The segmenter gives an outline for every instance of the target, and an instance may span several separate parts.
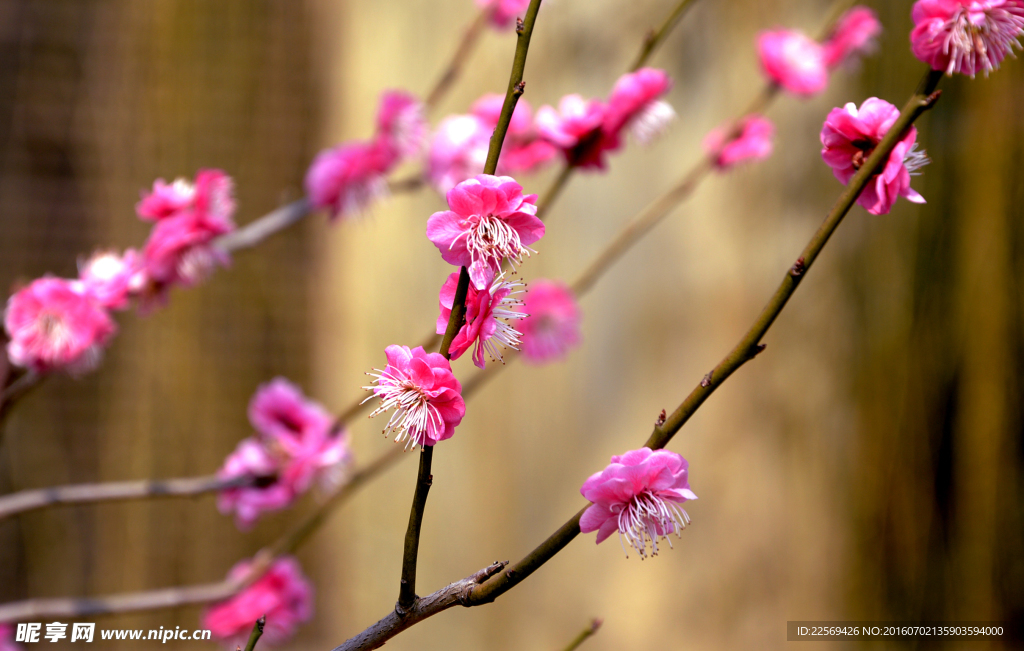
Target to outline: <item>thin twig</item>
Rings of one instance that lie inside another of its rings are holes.
[[[635,71],[643,67],[655,50],[664,40],[688,9],[695,0],[681,0],[657,30],[652,30],[646,37],[637,58],[630,69],[631,71]]]
[[[244,651],[254,651],[255,648],[258,641],[263,634],[266,621],[266,615],[264,614],[255,622]]]
[[[564,651],[574,651],[586,640],[597,632],[601,626],[603,622],[601,619],[596,618],[585,628],[565,647]]]
[[[439,102],[449,89],[457,78],[491,15],[494,10],[494,4],[480,10],[474,20],[464,32],[457,49],[444,72],[428,94],[424,102],[425,106],[428,111],[436,107]]]
[[[36,489],[29,489],[0,496],[0,520],[18,514],[51,506],[60,505],[153,498],[194,496],[228,489],[254,486],[262,482],[273,481],[273,477],[260,477],[248,475],[225,479],[212,475],[201,477],[67,485]]]

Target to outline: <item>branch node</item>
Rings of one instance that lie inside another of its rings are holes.
[[[748,354],[748,359],[753,359],[766,349],[767,344],[761,343],[753,346]]]
[[[524,31],[524,20],[520,17],[516,17],[516,26],[515,30],[518,35],[522,35]]]
[[[791,276],[795,277],[799,277],[803,275],[806,270],[806,265],[804,257],[799,257],[796,261],[792,266],[789,272]]]
[[[922,102],[922,107],[929,109],[934,106],[934,105],[942,95],[942,89],[937,89],[925,98]]]
[[[515,84],[513,91],[514,96],[518,97],[522,95],[525,91],[525,81],[520,81]]]
[[[713,376],[713,370],[704,376],[700,383],[700,386],[705,388],[710,387],[712,382]]]
[[[666,422],[667,416],[666,410],[662,409],[655,423],[655,427],[661,427]]]

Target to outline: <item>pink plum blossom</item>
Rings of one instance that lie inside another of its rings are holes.
[[[533,122],[531,105],[524,99],[520,99],[515,106],[503,144],[498,164],[498,174],[507,175],[533,172],[555,158],[559,149],[541,137]],[[486,94],[476,101],[471,108],[471,113],[482,121],[486,135],[484,146],[484,160],[490,139],[490,135],[498,124],[505,97],[500,94]]]
[[[581,488],[581,494],[593,503],[583,514],[580,521],[580,530],[584,533],[597,531],[597,543],[602,542],[617,530],[620,536],[645,559],[649,543],[652,556],[658,553],[657,541],[659,537],[671,542],[667,537],[674,533],[678,536],[689,523],[689,517],[681,507],[684,502],[697,499],[688,484],[688,463],[682,456],[670,451],[641,448],[611,458],[611,462],[605,469],[590,476]]]
[[[828,72],[823,47],[812,39],[797,31],[781,29],[769,31],[759,33],[757,44],[762,68],[772,81],[793,94],[806,97],[816,95],[826,88],[828,81]]]
[[[86,293],[102,306],[111,309],[122,309],[127,307],[131,295],[139,290],[138,279],[142,266],[142,259],[134,249],[128,249],[122,256],[112,251],[98,252],[88,259],[79,263],[79,278]]]
[[[191,207],[196,194],[196,186],[184,178],[179,178],[169,185],[162,179],[157,179],[154,183],[152,192],[145,194],[136,206],[136,212],[141,219],[152,221],[158,221],[182,212]]]
[[[377,142],[351,142],[319,153],[310,166],[305,179],[305,188],[314,207],[330,209],[332,218],[362,213],[373,203],[389,195],[385,175],[393,158],[393,153],[389,146],[383,146]]]
[[[427,158],[427,177],[432,186],[439,192],[447,192],[461,182],[470,178],[481,171],[485,165],[491,132],[484,121],[476,115],[454,115],[447,117],[441,121],[431,140]]]
[[[419,155],[424,145],[429,127],[425,117],[423,103],[409,93],[398,90],[386,91],[382,96],[377,117],[377,131],[376,140],[393,152],[396,160],[388,162],[393,164]]]
[[[571,290],[560,282],[540,279],[532,282],[522,308],[526,316],[518,327],[522,332],[522,351],[527,363],[540,364],[564,357],[568,351],[578,345],[581,339],[580,330],[581,314]]]
[[[588,100],[577,94],[570,94],[561,98],[557,110],[549,106],[544,106],[538,109],[536,119],[537,127],[543,136],[561,149],[568,165],[575,167],[604,169],[605,165],[603,154],[607,145],[601,129],[608,109],[605,104],[595,99]]]
[[[996,69],[1007,55],[1012,55],[1013,47],[1020,48],[1019,40],[1024,33],[1024,0],[919,0],[913,5],[912,18],[915,26],[910,35],[913,54],[936,70],[943,70],[948,76],[958,72],[973,77],[979,71],[989,72]]]
[[[512,24],[517,17],[523,17],[529,4],[529,0],[476,0],[476,4],[483,8],[490,8],[490,22],[497,28],[504,28]]]
[[[851,102],[840,108],[834,108],[827,117],[821,132],[822,152],[823,159],[832,169],[834,176],[844,184],[849,182],[898,118],[901,113],[893,104],[877,98],[868,98],[859,108]],[[870,214],[887,214],[898,197],[902,196],[915,203],[924,203],[924,198],[910,187],[910,176],[929,161],[924,153],[916,149],[916,127],[911,127],[895,147],[881,171],[871,179],[857,200]]]
[[[860,55],[870,53],[875,47],[875,42],[882,30],[882,26],[876,14],[872,9],[862,6],[855,6],[846,12],[840,17],[830,35],[822,45],[825,63],[828,68],[835,68]]]
[[[377,369],[368,374],[375,378],[375,385],[362,387],[374,393],[366,399],[380,398],[380,406],[371,413],[372,417],[391,409],[395,410],[384,429],[384,434],[394,431],[396,443],[407,439],[406,446],[432,446],[451,437],[465,414],[465,404],[461,395],[461,385],[452,373],[449,361],[440,353],[426,353],[421,346],[411,350],[407,346],[391,345],[386,348],[387,365],[383,370]]]
[[[4,317],[4,324],[10,340],[7,346],[8,357],[13,364],[40,372],[64,370],[72,374],[79,374],[95,369],[102,356],[102,351],[116,331],[116,326],[105,309],[83,291],[78,282],[49,277],[45,277],[34,281],[9,298]]]
[[[772,121],[758,115],[750,115],[743,119],[739,125],[739,134],[727,143],[723,142],[730,129],[726,126],[717,128],[708,133],[702,144],[705,151],[714,157],[714,164],[720,170],[725,170],[740,162],[748,160],[763,160],[771,155],[773,146],[772,141],[775,130]]]
[[[602,129],[609,142],[606,148],[615,149],[618,145],[622,130],[628,128],[641,143],[648,143],[663,131],[667,124],[676,116],[671,106],[660,98],[671,88],[672,81],[664,71],[652,68],[642,68],[637,71],[625,74],[618,79],[610,95]]]
[[[284,378],[278,377],[258,388],[249,404],[249,418],[258,435],[244,440],[226,460],[218,475],[223,479],[247,476],[261,478],[254,485],[228,489],[220,493],[218,505],[222,513],[235,513],[239,528],[249,528],[262,513],[287,508],[317,480],[325,489],[333,488],[351,460],[346,430],[336,430],[333,417],[319,404],[305,397],[299,388]]]
[[[522,283],[505,281],[503,273],[495,278],[486,290],[478,290],[471,284],[467,292],[465,322],[452,341],[449,352],[452,359],[457,359],[470,348],[474,346],[473,361],[478,368],[484,368],[484,350],[488,353],[493,361],[503,361],[501,353],[495,343],[518,351],[522,336],[506,321],[510,319],[523,319],[526,315],[514,309],[523,302],[512,297],[521,292]],[[445,334],[451,313],[460,272],[452,272],[439,292],[440,313],[436,323],[436,334]]]
[[[233,226],[232,218],[235,208],[232,179],[221,170],[213,169],[198,170],[194,184],[181,177],[168,186],[161,178],[154,182],[153,191],[144,195],[136,207],[137,213],[142,220],[159,221],[189,213],[198,212],[207,222],[223,224],[230,230]]]
[[[450,210],[437,212],[428,219],[427,237],[440,251],[443,259],[450,264],[467,267],[474,286],[479,290],[485,289],[500,271],[503,260],[508,259],[513,265],[532,252],[529,246],[541,239],[545,231],[544,224],[536,216],[536,195],[523,196],[521,187],[512,177],[494,176],[484,174],[460,183],[446,193]]]
[[[213,605],[202,614],[202,627],[211,631],[213,636],[223,644],[225,648],[232,649],[245,644],[256,620],[265,615],[266,621],[259,645],[278,646],[293,636],[300,624],[310,620],[313,613],[313,585],[303,573],[297,559],[291,556],[284,556],[277,559],[261,577],[227,600]],[[241,581],[246,577],[253,564],[253,560],[244,560],[235,565],[228,574],[228,580]]]

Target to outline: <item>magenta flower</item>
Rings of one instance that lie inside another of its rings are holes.
[[[791,93],[806,97],[812,96],[824,90],[828,82],[828,72],[823,48],[816,41],[797,31],[780,29],[772,31],[764,31],[759,34],[757,43],[762,68],[772,81]]]
[[[266,573],[254,582],[227,600],[213,605],[201,615],[202,627],[211,631],[213,636],[223,644],[225,648],[232,649],[245,644],[256,620],[265,615],[266,622],[260,642],[269,646],[280,645],[293,636],[300,624],[310,620],[313,613],[313,586],[303,573],[297,559],[291,556],[284,556],[274,561]],[[239,581],[244,579],[253,563],[252,559],[238,562],[230,571],[227,580]]]
[[[943,70],[946,74],[961,73],[973,77],[979,71],[989,72],[996,69],[1007,55],[1011,55],[1014,47],[1020,48],[1019,40],[1024,33],[1024,0],[919,0],[913,5],[912,18],[915,26],[910,35],[913,54],[936,70]]]
[[[362,387],[374,393],[366,401],[376,396],[380,399],[380,405],[370,416],[372,417],[391,409],[395,410],[384,429],[384,435],[394,431],[396,443],[407,439],[406,446],[431,446],[442,440],[450,439],[465,413],[465,404],[461,395],[461,385],[452,373],[449,361],[438,353],[426,353],[421,346],[411,350],[405,346],[392,345],[386,348],[387,364],[385,368],[368,374],[375,378],[375,385]]]
[[[610,95],[603,124],[603,130],[608,141],[605,149],[614,149],[618,147],[622,131],[628,128],[641,143],[648,143],[662,132],[675,116],[675,112],[668,103],[660,99],[671,87],[671,80],[664,71],[652,68],[642,68],[637,71],[625,74],[618,79]]]
[[[15,626],[12,624],[4,623],[0,623],[0,651],[22,651],[23,647],[20,645],[15,643]]]
[[[141,219],[152,221],[158,221],[178,214],[190,208],[196,196],[196,186],[184,178],[180,178],[167,185],[163,179],[157,179],[154,183],[152,193],[143,194],[141,201],[136,205],[136,212]]]
[[[467,267],[474,286],[479,290],[485,289],[499,272],[503,260],[508,259],[513,265],[534,251],[528,247],[542,238],[545,231],[544,224],[536,216],[536,195],[523,196],[521,187],[513,178],[488,175],[479,175],[474,178],[458,184],[446,194],[450,210],[433,213],[427,222],[427,237],[440,251],[443,259],[450,264]]]
[[[516,105],[503,144],[498,164],[498,175],[508,175],[533,172],[552,160],[558,155],[558,149],[548,141],[542,138],[532,119],[532,110],[530,104],[524,99],[520,99]],[[483,125],[481,143],[477,146],[482,146],[485,161],[491,134],[498,123],[505,95],[497,94],[486,94],[476,101],[471,108],[471,114],[480,119]],[[466,180],[470,175],[458,181]]]
[[[153,191],[145,195],[135,208],[141,219],[156,222],[190,213],[199,213],[208,222],[217,223],[230,230],[233,226],[232,218],[235,208],[232,179],[221,170],[213,169],[198,170],[194,184],[181,177],[168,186],[161,178],[154,182]]]
[[[714,156],[714,164],[720,170],[726,170],[738,163],[748,160],[763,160],[770,156],[773,148],[774,126],[770,120],[758,115],[751,115],[743,119],[740,124],[740,134],[727,143],[722,143],[727,134],[727,127],[718,127],[707,134],[702,143],[704,150],[710,156]]]
[[[859,109],[851,102],[840,108],[834,108],[827,117],[821,133],[823,159],[832,168],[834,176],[843,183],[847,184],[901,114],[894,105],[877,98],[869,98],[863,102]],[[857,200],[870,214],[887,214],[898,197],[902,196],[915,203],[924,203],[924,198],[910,187],[910,176],[929,162],[924,153],[916,148],[916,127],[911,127],[890,155],[883,169],[871,179]]]
[[[517,17],[524,17],[527,8],[529,4],[529,0],[476,0],[476,4],[483,8],[491,7],[490,22],[497,28],[503,28],[512,24]]]
[[[598,531],[596,542],[600,543],[618,530],[621,544],[623,538],[645,559],[649,542],[652,556],[658,553],[657,538],[667,539],[671,548],[670,533],[678,535],[689,523],[689,517],[681,507],[684,502],[697,499],[688,484],[688,462],[678,454],[665,450],[652,451],[646,447],[611,457],[611,462],[604,470],[590,476],[581,488],[581,494],[593,503],[583,514],[580,521],[580,530],[584,533]]]
[[[386,91],[382,96],[377,117],[377,130],[376,141],[381,143],[393,153],[395,160],[389,162],[389,168],[399,162],[419,155],[423,148],[429,127],[425,117],[423,103],[410,94],[399,90]]]
[[[524,285],[518,282],[506,282],[502,273],[495,278],[486,290],[478,290],[471,284],[467,293],[465,322],[451,344],[449,352],[452,359],[457,359],[470,348],[474,346],[473,361],[477,367],[484,368],[484,350],[488,353],[493,361],[504,361],[496,343],[508,348],[518,350],[522,336],[506,320],[525,318],[525,314],[515,310],[523,302],[513,298]],[[439,292],[440,313],[436,323],[436,333],[444,335],[451,313],[460,272],[452,272]]]
[[[95,369],[102,357],[102,351],[116,331],[116,326],[108,313],[80,288],[76,282],[50,277],[45,277],[34,281],[9,298],[4,317],[4,325],[10,339],[7,345],[7,354],[12,364],[41,372],[61,370],[76,375]]]
[[[570,289],[558,281],[542,280],[533,281],[524,301],[523,310],[526,316],[518,328],[522,331],[522,351],[527,363],[541,364],[564,357],[571,349],[578,345],[581,339],[580,330],[581,315],[574,296]]]
[[[305,397],[299,388],[284,378],[278,377],[258,388],[249,405],[249,419],[257,433],[255,437],[243,440],[228,458],[218,474],[223,479],[246,476],[263,478],[254,485],[222,491],[217,504],[222,513],[235,513],[238,526],[243,529],[249,528],[262,513],[287,508],[317,480],[323,489],[331,489],[341,480],[351,459],[347,431],[336,430],[333,417],[319,404]]]
[[[882,26],[875,12],[871,9],[861,6],[856,6],[844,13],[837,22],[832,32],[822,46],[826,66],[830,69],[837,67],[859,55],[867,54],[875,49],[875,42],[882,30]]]
[[[383,146],[378,143],[353,142],[320,152],[309,167],[305,179],[305,189],[314,207],[330,209],[332,219],[362,213],[373,203],[389,195],[385,175],[393,159],[393,153],[389,146]]]
[[[429,147],[426,168],[426,175],[431,184],[438,192],[445,193],[460,183],[479,173],[485,166],[490,137],[493,127],[489,128],[481,118],[475,115],[452,115],[442,120],[432,138]]]
[[[142,266],[141,258],[134,249],[129,249],[121,256],[112,251],[98,252],[88,259],[79,263],[79,279],[85,293],[102,306],[109,309],[123,309],[127,307],[131,296],[140,289],[138,279]]]
[[[603,154],[606,148],[607,142],[603,137],[602,127],[608,108],[600,101],[595,99],[587,100],[577,94],[562,96],[557,111],[549,106],[544,106],[537,110],[536,121],[537,127],[542,136],[561,149],[568,165],[575,167],[604,169],[605,165]]]

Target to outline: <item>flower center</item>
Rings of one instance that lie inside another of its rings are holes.
[[[50,312],[42,312],[39,317],[39,329],[50,345],[57,347],[62,347],[71,341],[71,331],[64,319],[57,315]]]
[[[850,143],[859,150],[852,156],[852,165],[855,170],[859,170],[863,165],[874,150],[877,143],[867,139],[859,139]]]
[[[677,504],[661,497],[649,490],[645,490],[632,498],[628,504],[618,508],[618,527],[621,543],[624,538],[640,555],[642,559],[647,557],[647,548],[649,540],[652,555],[657,555],[658,551],[657,541],[658,537],[667,540],[671,549],[672,545],[667,535],[674,533],[678,536],[690,521],[685,511]],[[612,507],[613,513],[617,509]]]
[[[972,10],[962,6],[950,19],[945,26],[947,34],[943,44],[943,53],[950,55],[950,62],[946,70],[947,74],[968,68],[972,75],[980,67],[987,73],[997,67],[1004,56],[1012,52],[1013,47],[1020,47],[1017,40],[1024,31],[1024,8],[1014,7],[990,7]]]
[[[417,445],[423,446],[427,443],[429,431],[443,430],[444,422],[437,407],[432,404],[423,389],[401,371],[392,367],[367,374],[376,377],[377,386],[365,386],[364,389],[372,391],[381,401],[380,406],[370,414],[371,418],[388,410],[395,409],[382,432],[386,437],[390,432],[396,432],[395,441],[399,442],[406,440],[406,450]],[[371,395],[364,402],[375,397]]]
[[[467,236],[466,246],[474,265],[479,261],[499,261],[504,258],[509,259],[510,263],[521,262],[524,254],[529,256],[530,249],[522,245],[518,232],[509,225],[502,219],[494,215],[481,216]]]

